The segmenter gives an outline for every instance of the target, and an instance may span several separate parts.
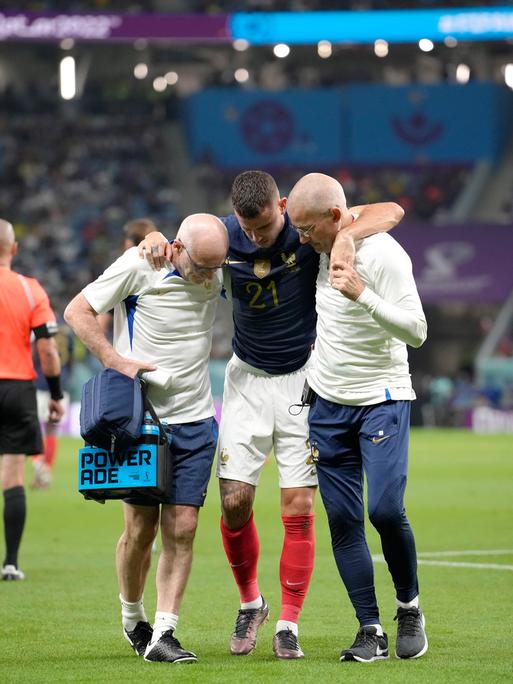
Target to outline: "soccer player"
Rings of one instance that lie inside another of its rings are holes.
[[[257,575],[259,543],[253,512],[256,487],[267,456],[273,449],[278,467],[284,540],[280,563],[281,607],[273,640],[273,651],[277,658],[294,659],[304,657],[298,641],[298,619],[307,592],[314,563],[314,497],[317,479],[307,444],[307,409],[300,412],[288,409],[301,398],[306,366],[315,336],[315,287],[319,258],[311,247],[301,244],[286,212],[286,199],[280,196],[275,180],[263,171],[248,171],[236,176],[232,189],[234,214],[223,219],[228,230],[230,243],[225,285],[232,295],[234,324],[233,355],[226,372],[217,466],[222,504],[221,532],[223,543],[240,595],[240,606],[230,644],[232,655],[247,655],[255,649],[258,628],[268,619],[269,608],[260,591]],[[379,230],[390,230],[402,216],[402,209],[392,202],[386,204],[355,208],[361,215],[346,232],[339,234],[336,247],[342,259],[352,259],[354,244],[352,238],[362,238]],[[157,268],[161,266],[170,249],[162,235],[150,235],[139,247],[141,255],[157,248],[158,256],[152,258]]]
[[[33,381],[36,376],[32,359],[31,334],[35,336],[35,345],[50,392],[49,411],[49,421],[56,424],[63,415],[62,395],[60,377],[60,362],[54,338],[57,328],[55,317],[46,294],[36,279],[26,277],[11,270],[12,261],[17,251],[17,245],[12,224],[0,219],[0,434],[1,478],[4,500],[4,529],[6,552],[1,575],[3,580],[24,580],[24,573],[18,567],[18,554],[26,518],[26,502],[24,484],[25,456],[42,452],[42,441],[37,412],[36,393]]]
[[[408,255],[392,237],[386,234],[375,235],[357,244],[355,265],[329,257],[337,232],[352,224],[354,217],[347,208],[343,188],[334,178],[317,173],[304,176],[293,188],[288,198],[288,210],[303,245],[309,244],[321,255],[316,298],[318,317],[316,344],[307,374],[309,384],[316,394],[309,412],[309,435],[312,458],[316,462],[321,496],[328,515],[334,557],[360,624],[354,644],[341,652],[341,661],[368,662],[388,658],[388,639],[381,626],[374,588],[373,566],[364,531],[363,474],[367,480],[369,518],[380,535],[383,552],[395,586],[398,624],[396,654],[399,658],[418,658],[426,652],[428,645],[424,627],[425,621],[419,605],[415,540],[403,504],[407,475],[410,403],[415,398],[409,372],[406,344],[417,348],[425,341],[427,327]]]
[[[225,259],[228,245],[227,231],[219,218],[206,214],[194,214],[183,221],[171,249],[169,269],[163,274],[153,272],[147,263],[140,260],[135,248],[128,250],[95,281],[86,287],[66,308],[65,319],[91,351],[105,365],[133,378],[139,371],[147,371],[148,395],[160,419],[165,420],[174,455],[170,495],[161,506],[143,495],[130,498],[123,503],[125,527],[117,546],[116,561],[120,595],[123,633],[138,655],[144,655],[145,661],[193,662],[197,659],[194,653],[183,648],[175,636],[180,608],[191,567],[193,542],[198,520],[198,512],[204,501],[217,442],[217,428],[208,372],[208,364],[216,306],[221,288],[220,268]],[[157,605],[153,629],[148,622],[143,603],[143,593],[150,562],[151,547],[160,526],[162,546],[157,569]],[[97,321],[97,315],[114,307],[114,347],[109,343]]]

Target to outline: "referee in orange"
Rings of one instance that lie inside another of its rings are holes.
[[[37,412],[36,391],[32,380],[36,377],[32,361],[31,338],[33,332],[42,370],[47,380],[51,398],[49,404],[49,421],[57,423],[64,414],[60,377],[60,361],[54,336],[57,331],[55,315],[51,308],[48,297],[37,280],[25,277],[11,270],[11,262],[17,251],[17,246],[12,225],[0,218],[0,463],[1,481],[4,499],[4,527],[6,554],[1,573],[2,580],[24,580],[24,574],[18,567],[18,552],[26,519],[26,504],[24,484],[25,456],[42,452],[42,441]]]

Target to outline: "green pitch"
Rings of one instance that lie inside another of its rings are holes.
[[[332,558],[323,507],[318,504],[316,565],[300,626],[300,641],[306,656],[303,661],[281,662],[272,657],[271,642],[280,599],[278,564],[282,538],[274,464],[267,465],[257,495],[255,514],[261,541],[260,586],[271,607],[271,621],[260,630],[256,653],[242,659],[228,655],[228,642],[238,606],[238,596],[220,542],[217,482],[212,479],[205,509],[201,512],[193,569],[177,633],[184,645],[198,653],[198,665],[151,664],[135,656],[122,636],[114,568],[114,547],[121,528],[121,507],[114,501],[102,506],[76,494],[76,440],[62,438],[53,487],[47,491],[29,492],[27,525],[19,563],[28,578],[23,582],[0,582],[0,681],[5,682],[262,682],[298,680],[305,682],[347,681],[422,682],[511,682],[513,678],[513,438],[509,436],[479,436],[457,431],[415,431],[412,436],[410,479],[407,495],[407,511],[416,535],[420,560],[421,601],[426,615],[430,649],[424,658],[409,662],[390,660],[370,664],[338,663],[339,650],[351,644],[357,626]],[[376,583],[383,627],[389,633],[392,653],[395,642],[394,603],[391,581],[383,562],[376,562]],[[145,598],[148,616],[152,621],[155,603],[153,562]],[[381,553],[377,537],[368,525],[368,534],[373,554]],[[27,465],[27,481],[33,475]]]

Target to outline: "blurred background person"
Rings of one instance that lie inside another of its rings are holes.
[[[0,340],[0,431],[1,477],[4,500],[4,531],[6,551],[2,569],[2,580],[24,580],[24,574],[18,567],[18,554],[26,518],[26,504],[24,484],[25,456],[42,453],[42,442],[37,412],[36,393],[33,381],[36,376],[32,360],[31,345],[31,334],[35,336],[35,344],[42,370],[47,380],[50,395],[48,421],[58,423],[64,413],[60,375],[60,362],[54,338],[57,328],[54,314],[46,294],[38,282],[11,270],[11,263],[17,251],[17,246],[12,225],[4,220],[0,220]]]

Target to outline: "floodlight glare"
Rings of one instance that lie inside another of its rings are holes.
[[[66,100],[74,99],[76,92],[75,58],[69,56],[62,59],[60,63],[60,93],[62,98]]]

